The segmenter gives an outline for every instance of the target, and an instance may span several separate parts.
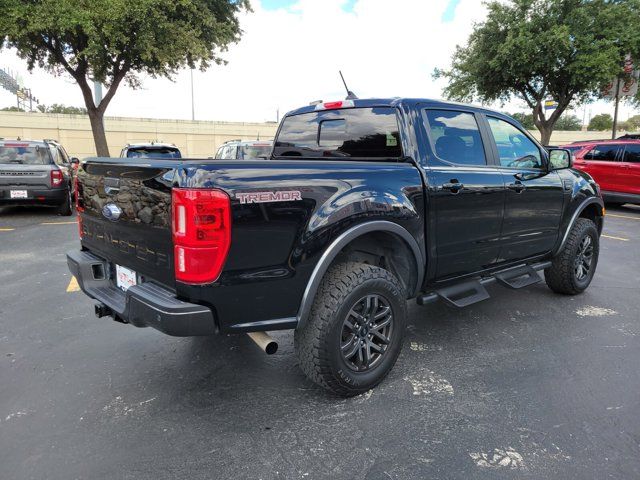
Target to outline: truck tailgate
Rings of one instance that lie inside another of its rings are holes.
[[[81,227],[83,234],[82,243],[84,247],[116,264],[132,269],[140,275],[171,287],[175,285],[171,228],[171,184],[174,174],[174,164],[154,161],[153,164],[111,159],[89,159],[79,171],[78,204],[80,208]]]

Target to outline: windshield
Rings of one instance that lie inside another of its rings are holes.
[[[586,147],[582,146],[566,146],[564,147],[560,147],[563,148],[570,151],[570,152],[575,154],[578,151]]]
[[[17,143],[13,144],[8,144],[0,145],[0,164],[14,164],[37,165],[44,165],[49,164],[51,158],[47,147],[38,145],[22,144]]]
[[[176,159],[180,159],[181,157],[180,151],[176,148],[168,147],[136,147],[134,148],[130,148],[127,152],[127,158],[153,158]]]
[[[268,144],[263,145],[247,145],[240,147],[240,153],[239,158],[242,159],[268,158],[270,156],[272,147]]]

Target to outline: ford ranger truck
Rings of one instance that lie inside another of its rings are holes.
[[[84,161],[78,173],[77,200],[81,248],[68,254],[68,264],[83,291],[96,301],[96,314],[139,327],[151,327],[170,335],[187,336],[294,330],[295,348],[301,368],[311,380],[337,394],[348,397],[367,391],[383,380],[400,354],[407,317],[407,299],[425,305],[439,300],[460,308],[488,298],[486,285],[493,282],[515,290],[540,281],[541,270],[548,286],[559,294],[576,295],[588,288],[596,269],[605,211],[599,188],[588,174],[572,169],[569,151],[543,147],[512,118],[483,108],[423,99],[368,99],[321,103],[294,110],[282,119],[269,160],[126,159],[94,158]]]

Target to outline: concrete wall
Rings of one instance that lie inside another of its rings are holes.
[[[121,148],[127,143],[157,141],[177,144],[184,156],[193,158],[213,156],[219,145],[231,139],[255,140],[258,136],[264,140],[273,138],[277,128],[276,123],[251,123],[171,120],[131,118],[105,117],[105,124],[110,152],[112,156],[119,156]],[[71,155],[81,158],[96,155],[88,117],[80,115],[72,115],[8,112],[0,112],[0,137],[9,138],[37,139],[50,138],[59,140]],[[552,134],[551,144],[558,145],[574,141],[604,138],[611,138],[611,132],[578,132],[557,131]],[[536,138],[540,138],[538,130],[531,132]]]
[[[214,156],[218,146],[226,141],[234,139],[253,140],[259,138],[265,140],[274,138],[277,126],[275,123],[256,123],[193,121],[129,118],[105,117],[105,126],[111,156],[119,156],[121,148],[128,143],[155,141],[177,144],[184,156],[193,158]],[[95,149],[88,117],[81,115],[70,115],[12,112],[0,112],[0,137],[9,138],[37,139],[52,138],[61,142],[70,155],[82,158],[95,155]]]

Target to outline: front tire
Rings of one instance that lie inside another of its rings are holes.
[[[407,314],[405,292],[397,278],[390,272],[382,268],[362,263],[349,262],[335,265],[328,270],[317,292],[307,323],[295,332],[294,341],[300,367],[310,379],[333,393],[347,397],[366,392],[381,382],[395,364],[401,349]]]
[[[599,236],[596,226],[593,221],[585,218],[578,218],[570,232],[563,250],[553,259],[552,266],[544,270],[545,280],[550,289],[557,293],[569,295],[573,295],[583,292],[590,284],[595,273],[599,255]]]

